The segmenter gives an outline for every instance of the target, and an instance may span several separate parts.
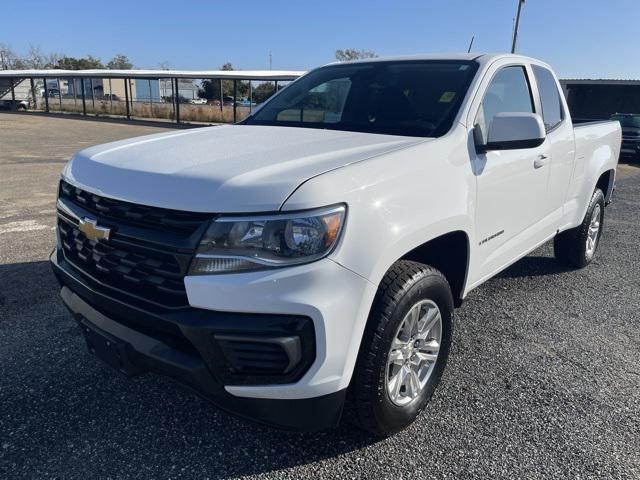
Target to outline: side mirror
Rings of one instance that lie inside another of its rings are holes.
[[[544,142],[546,135],[545,127],[542,119],[539,114],[529,113],[515,113],[506,112],[496,114],[493,118],[489,127],[487,142],[483,145],[477,145],[478,152],[485,152],[491,150],[502,150],[534,148],[540,146]]]

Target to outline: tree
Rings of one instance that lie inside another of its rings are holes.
[[[223,95],[228,96],[233,96],[233,81],[229,80],[223,80],[222,85]],[[225,62],[220,68],[220,70],[225,71],[232,71],[235,69],[230,62]]]
[[[337,60],[342,62],[355,60],[359,59],[374,58],[378,56],[375,52],[367,50],[348,49],[342,50],[340,49],[335,51],[335,57]]]
[[[202,83],[201,88],[198,94],[200,98],[204,98],[209,100],[214,99],[219,99],[220,97],[219,81],[204,80]],[[249,85],[247,81],[238,81],[237,88],[238,97],[248,97]],[[222,80],[222,91],[224,96],[233,96],[233,80]],[[235,67],[229,62],[225,62],[219,69],[223,71],[233,71]]]
[[[82,58],[78,58],[70,57],[65,56],[58,60],[57,64],[55,68],[61,69],[72,70],[95,69],[104,69],[104,65],[102,64],[100,60],[90,55]]]
[[[0,44],[0,69],[6,70],[9,69],[38,69],[51,68],[57,63],[59,56],[54,53],[45,54],[39,47],[31,45],[28,53],[25,57],[21,57],[14,53],[12,49],[8,45]]]
[[[19,61],[18,57],[8,45],[4,44],[0,44],[0,69],[5,70],[16,69],[22,67],[17,65]]]
[[[220,99],[219,85],[217,81],[205,80],[202,83],[198,93],[199,98],[203,98],[209,100],[216,99]]]
[[[264,82],[259,84],[253,89],[252,94],[252,98],[254,102],[258,104],[262,103],[272,96],[275,92],[275,84],[272,82]]]
[[[106,64],[106,68],[116,70],[128,70],[133,68],[133,65],[125,54],[117,54]]]
[[[52,68],[59,60],[59,56],[55,53],[44,53],[39,46],[30,45],[28,55],[21,60],[25,68],[34,69],[39,69]]]

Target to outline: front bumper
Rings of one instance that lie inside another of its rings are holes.
[[[285,429],[314,430],[331,427],[338,423],[367,312],[358,314],[360,301],[367,302],[368,292],[375,293],[373,285],[330,260],[321,265],[299,267],[289,272],[256,273],[260,278],[247,278],[243,275],[227,275],[185,278],[191,306],[174,312],[152,312],[105,294],[65,260],[59,249],[51,255],[52,268],[62,287],[61,295],[66,305],[83,329],[90,347],[101,358],[127,374],[154,372],[174,378],[225,410],[256,421]],[[304,337],[304,346],[310,345],[306,334],[312,321],[312,357],[297,374],[293,370],[290,383],[267,382],[260,384],[239,382],[225,374],[224,362],[218,353],[206,348],[217,335],[253,333],[271,328],[270,333],[277,334],[284,328]],[[111,339],[117,348],[105,349],[104,339]],[[306,294],[306,303],[300,301]]]

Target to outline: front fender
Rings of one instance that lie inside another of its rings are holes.
[[[473,225],[476,182],[466,147],[466,137],[463,129],[456,129],[445,137],[335,170],[311,179],[296,190],[283,206],[283,210],[296,210],[343,202],[349,206],[343,238],[330,258],[377,285],[393,263],[415,248],[434,238],[453,231],[465,231],[472,245],[474,241]]]

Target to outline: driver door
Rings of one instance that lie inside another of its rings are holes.
[[[475,153],[477,188],[476,227],[478,277],[484,279],[496,273],[507,265],[528,252],[545,239],[546,233],[541,231],[540,224],[545,215],[545,199],[549,178],[550,149],[548,140],[538,147],[509,150],[491,150],[484,153]],[[527,67],[521,65],[507,65],[496,71],[486,91],[474,121],[476,142],[486,142],[493,115],[505,112],[540,113],[533,96]]]

